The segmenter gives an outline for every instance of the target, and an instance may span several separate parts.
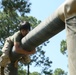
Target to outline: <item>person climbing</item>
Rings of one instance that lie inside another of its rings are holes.
[[[0,58],[1,59],[0,66],[5,67],[9,62],[10,64],[10,60],[9,56],[11,49],[12,51],[13,45],[15,49],[16,54],[17,53],[25,55],[24,56],[20,58],[20,61],[25,64],[30,62],[30,56],[28,55],[33,54],[37,51],[35,49],[30,51],[30,52],[26,50],[23,49],[20,44],[21,44],[21,39],[28,34],[31,29],[30,23],[26,21],[20,23],[19,30],[16,32],[11,36],[7,37],[3,47],[1,51],[2,51],[2,54]]]

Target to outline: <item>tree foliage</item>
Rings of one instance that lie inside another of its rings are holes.
[[[30,8],[31,2],[30,4],[28,0],[2,0],[2,5],[3,11],[10,14],[11,16],[13,13],[14,12],[19,12],[21,14],[19,15],[24,15],[26,13],[30,12]]]
[[[67,51],[67,45],[66,40],[62,40],[60,46],[60,50],[62,54],[67,54],[66,51],[67,53],[66,49]]]
[[[49,59],[50,58],[45,56],[45,51],[43,50],[42,49],[43,46],[42,45],[38,47],[37,48],[37,53],[33,55],[32,60],[32,62],[35,62],[35,66],[41,66],[43,68],[41,72],[42,74],[46,74],[51,75],[52,70],[51,69],[52,60],[51,62]]]
[[[37,72],[32,72],[34,73],[30,73],[30,75],[41,75],[41,74]]]
[[[54,75],[67,75],[66,71],[65,73],[64,70],[60,69],[62,68],[59,68],[55,69],[55,70],[53,74]]]
[[[18,69],[18,75],[27,75],[27,71],[24,69],[22,68],[24,67],[19,66]]]

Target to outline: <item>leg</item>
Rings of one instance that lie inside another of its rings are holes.
[[[10,61],[9,56],[9,51],[11,48],[11,44],[8,39],[8,37],[5,42],[4,47],[2,49],[2,56],[1,54],[2,61],[0,63],[1,66],[5,67],[8,63]]]

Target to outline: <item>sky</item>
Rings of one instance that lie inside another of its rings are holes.
[[[43,51],[44,49],[46,51],[45,55],[46,53],[46,56],[50,58],[50,60],[54,63],[51,64],[51,68],[53,71],[57,68],[61,68],[62,69],[66,72],[68,72],[68,66],[67,68],[68,63],[68,59],[65,55],[61,54],[60,49],[60,45],[61,41],[66,39],[66,33],[65,28],[64,30],[57,34],[48,40],[50,41],[49,45],[48,43],[47,46],[43,47]],[[56,9],[57,11],[57,8],[66,0],[30,0],[31,4],[32,3],[31,7],[31,11],[28,15],[27,13],[28,16],[32,16],[38,19],[39,20],[43,21],[51,15],[52,15],[53,11],[54,13]],[[35,71],[40,72],[40,68],[39,67],[37,68],[31,66],[30,69],[31,72]]]

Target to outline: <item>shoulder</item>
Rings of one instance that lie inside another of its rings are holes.
[[[15,35],[19,35],[20,33],[20,31],[18,31],[13,34]]]
[[[20,36],[20,31],[15,32],[11,37],[10,37],[12,41],[14,41],[19,40],[21,35]]]
[[[21,36],[20,35],[20,31],[15,32],[12,36],[13,37]]]

